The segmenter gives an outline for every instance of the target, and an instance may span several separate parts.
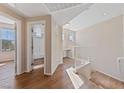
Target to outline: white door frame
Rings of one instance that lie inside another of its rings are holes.
[[[22,43],[21,45],[22,42],[21,40],[22,38],[21,39],[22,35],[21,31],[22,33],[21,27],[22,29],[21,23],[22,22],[18,20],[17,22],[16,20],[16,27],[17,25],[16,30],[16,62],[17,60],[16,69],[17,67],[16,75],[19,75],[23,73],[21,70],[22,68],[22,45],[21,47]]]
[[[42,23],[40,24],[45,24],[45,21],[46,20],[42,20],[40,21],[33,21],[27,22],[27,71],[25,72],[29,72],[32,71],[33,68],[32,68],[31,64],[33,60],[33,57],[32,50],[33,52],[32,47],[32,33],[31,35],[32,31],[31,29],[33,28],[31,28],[33,24]],[[46,59],[45,46],[45,31],[44,33],[44,69],[45,71]],[[46,26],[47,25],[45,25],[45,26]]]
[[[15,18],[9,15],[2,12],[0,12],[0,15],[4,16],[15,21],[16,25],[16,50],[15,54],[16,52],[15,57],[15,62],[16,60],[15,67],[15,75],[19,75],[23,73],[21,69],[22,67],[22,59],[21,61],[22,57],[22,53],[21,48],[22,50],[21,42],[22,44],[21,40],[22,34],[21,36],[22,32],[21,34],[22,30],[21,32],[22,29],[21,20]]]

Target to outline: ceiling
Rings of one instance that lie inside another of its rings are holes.
[[[124,4],[122,3],[123,4],[119,3],[114,3],[106,4],[108,3],[104,4],[105,3],[101,4],[94,4],[86,11],[81,13],[76,17],[72,19],[69,23],[69,25],[65,25],[64,28],[69,29],[75,31],[79,31],[79,30],[93,25],[98,23],[112,18],[113,17],[118,16],[124,14]]]
[[[46,15],[52,15],[56,21],[59,25],[63,25],[67,23],[82,12],[86,10],[88,10],[86,9],[92,5],[93,4],[88,4],[84,3],[86,4],[78,3],[10,3],[5,5],[8,6],[8,7],[16,12],[21,15],[27,17],[43,16]]]
[[[52,15],[56,21],[59,25],[64,25],[64,28],[69,29],[74,31],[78,31],[79,30],[93,25],[98,23],[112,18],[113,17],[121,15],[124,13],[124,4],[118,3],[101,3],[103,4],[98,3],[94,4],[88,3],[15,3],[10,3],[12,4],[7,4],[8,7],[12,9],[19,14],[26,17],[42,16],[47,15]],[[68,23],[69,23],[69,25],[65,25]]]

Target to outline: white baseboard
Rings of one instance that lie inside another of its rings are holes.
[[[44,73],[44,75],[52,76],[58,67],[59,65],[63,64],[63,61],[61,61],[60,64],[57,65],[55,69],[52,73]],[[26,72],[27,73],[31,72],[31,70],[28,70],[24,71],[21,73],[15,75],[20,75]]]
[[[54,74],[50,73],[44,73],[44,75],[52,76]]]
[[[14,74],[17,76],[22,74],[26,72],[24,71],[22,72]]]
[[[59,65],[63,64],[63,61],[61,61],[55,68],[52,72],[52,76],[56,70],[57,69]]]
[[[120,81],[124,82],[124,80],[123,80],[119,78],[106,73],[102,71],[96,70],[98,69],[94,69],[92,70],[97,71],[104,74],[113,78]]]

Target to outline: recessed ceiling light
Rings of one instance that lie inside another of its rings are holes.
[[[108,15],[106,14],[108,13],[103,13],[104,16]]]
[[[68,23],[64,25],[68,26],[71,25],[69,24],[71,23]]]

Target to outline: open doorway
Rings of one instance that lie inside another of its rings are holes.
[[[31,72],[33,69],[42,68],[44,71],[45,72],[46,59],[45,42],[45,31],[46,29],[45,20],[40,20],[42,21],[31,21],[27,22],[27,72]]]
[[[16,24],[15,20],[9,19],[8,17],[1,15],[0,16],[0,80],[2,80],[9,77],[14,76],[15,76],[16,70],[16,39],[17,41],[16,36]]]
[[[44,44],[45,38],[45,24],[40,22],[36,23],[34,23],[31,25],[32,39],[32,65],[31,63],[32,69],[44,68],[42,67],[44,67],[44,63],[45,51],[45,42]]]
[[[15,78],[16,75],[20,75],[22,72],[23,74],[22,69],[22,48],[21,43],[22,43],[21,39],[22,33],[22,27],[21,22],[23,22],[19,19],[17,19],[14,17],[2,12],[0,12],[0,87],[4,85],[3,83],[7,80],[11,78]]]

